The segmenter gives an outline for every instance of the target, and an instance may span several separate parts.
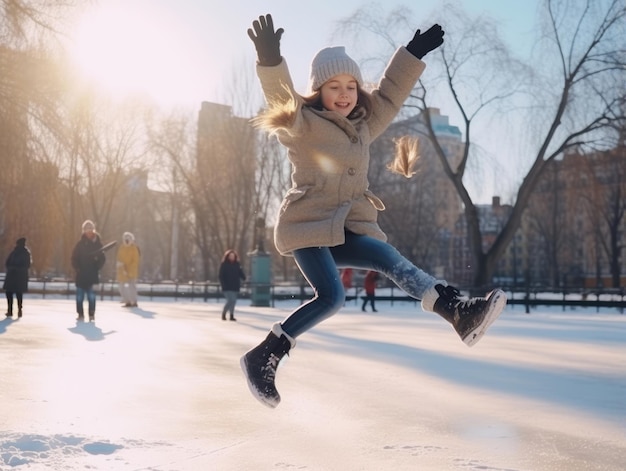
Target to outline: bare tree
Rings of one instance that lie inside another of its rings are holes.
[[[177,110],[166,116],[157,116],[148,125],[148,140],[150,148],[155,157],[153,165],[156,169],[153,173],[158,185],[163,191],[161,204],[156,208],[160,220],[168,227],[161,228],[168,236],[161,240],[163,253],[167,255],[163,268],[163,274],[171,279],[189,278],[190,269],[196,265],[194,258],[201,258],[200,266],[204,280],[209,279],[206,261],[202,251],[204,237],[198,218],[201,213],[202,189],[197,185],[198,177],[195,171],[196,151],[197,119],[186,112]],[[201,257],[196,257],[195,246],[200,250]]]
[[[626,216],[626,161],[623,147],[620,154],[614,155],[609,164],[604,166],[603,170],[599,171],[590,164],[587,174],[588,178],[595,183],[592,187],[593,193],[587,196],[589,203],[587,207],[590,218],[593,222],[594,234],[598,245],[604,254],[608,263],[611,279],[610,283],[613,288],[619,288],[621,284],[621,256],[624,248],[623,244],[622,233]]]
[[[55,236],[60,265],[65,273],[70,273],[69,261],[72,247],[80,233],[80,223],[87,218],[95,220],[99,232],[107,239],[115,238],[125,221],[119,219],[130,203],[123,201],[132,173],[144,168],[145,143],[143,142],[142,105],[137,103],[113,104],[89,93],[78,96],[65,93],[57,108],[58,124],[52,129],[41,126],[37,127],[32,139],[36,149],[37,160],[56,170],[56,187],[43,200],[54,204],[56,210],[51,213],[56,227]]]
[[[270,211],[275,207],[287,179],[284,155],[280,151],[274,139],[263,136],[254,130],[249,121],[259,108],[260,96],[253,78],[244,72],[235,73],[229,92],[232,105],[203,102],[196,122],[190,116],[164,120],[152,128],[150,138],[154,148],[169,160],[184,188],[176,190],[186,195],[191,216],[188,221],[193,233],[194,243],[199,252],[204,279],[215,279],[222,255],[228,249],[236,249],[244,260],[251,249],[264,246],[265,229]]]
[[[442,66],[442,78],[463,122],[462,129],[465,136],[465,149],[459,165],[451,165],[438,141],[431,123],[426,119],[430,136],[445,172],[453,183],[463,203],[468,229],[469,242],[474,258],[474,286],[487,288],[498,262],[520,226],[527,203],[547,165],[569,149],[609,147],[616,136],[614,130],[624,123],[624,83],[626,79],[626,60],[623,48],[626,7],[622,0],[606,0],[595,2],[570,2],[558,0],[544,0],[540,16],[544,21],[544,32],[540,39],[537,57],[542,59],[526,66],[511,58],[498,38],[497,29],[482,17],[472,19],[460,11],[446,8],[445,28],[446,34],[444,45],[437,50]],[[505,110],[519,110],[520,95],[524,90],[531,115],[527,119],[537,127],[530,137],[536,152],[529,161],[529,167],[517,190],[510,216],[495,240],[489,247],[483,248],[478,210],[466,185],[467,172],[476,145],[473,140],[474,125],[480,116]],[[441,99],[434,84],[421,82],[413,97],[413,106],[426,113],[434,99]],[[381,20],[357,15],[349,22],[351,26],[377,31],[381,28],[371,28]],[[407,21],[396,14],[392,18],[397,25]],[[535,69],[534,81],[527,78],[530,67]],[[427,59],[431,64],[437,53]]]
[[[169,175],[175,177],[172,187],[177,198],[172,203],[181,221],[186,221],[193,237],[194,246],[198,248],[203,280],[213,279],[223,253],[230,247],[241,253],[247,253],[249,233],[254,223],[252,216],[254,206],[251,196],[254,190],[254,160],[246,146],[250,146],[250,137],[246,137],[245,129],[250,129],[245,120],[232,116],[232,108],[222,105],[204,103],[197,121],[187,115],[172,116],[157,123],[150,133],[150,139],[154,148],[174,168]],[[192,255],[194,251],[188,247],[186,253]]]
[[[535,253],[533,259],[541,263],[540,270],[535,271],[542,273],[544,279],[540,281],[556,286],[560,285],[562,253],[570,241],[568,235],[572,233],[572,228],[566,218],[566,214],[572,214],[566,211],[568,195],[564,190],[565,182],[564,178],[559,175],[560,166],[554,165],[549,165],[544,172],[542,180],[538,185],[532,203],[528,207],[526,215],[529,228],[532,232],[535,248],[540,253]]]
[[[269,136],[265,133],[254,133],[253,138],[254,153],[256,154],[254,183],[255,191],[254,212],[257,222],[252,241],[254,246],[258,245],[265,237],[263,232],[268,225],[273,222],[273,217],[282,198],[290,186],[290,179],[291,167],[284,150],[279,144],[275,136]],[[250,73],[253,69],[242,64],[233,75],[233,79],[225,95],[224,102],[233,103],[233,113],[238,116],[253,117],[260,111],[263,101],[258,84],[258,80]],[[241,97],[246,97],[242,101]]]
[[[25,235],[35,248],[33,272],[39,274],[46,270],[53,253],[53,240],[46,236],[54,226],[55,207],[50,196],[55,193],[56,169],[41,159],[38,137],[42,129],[57,133],[60,120],[57,113],[57,106],[62,94],[63,84],[53,56],[60,23],[74,7],[85,2],[66,0],[0,0],[0,108],[0,165],[3,170],[0,174],[0,250],[7,250],[16,234]]]

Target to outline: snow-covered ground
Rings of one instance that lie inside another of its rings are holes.
[[[220,302],[140,301],[140,308],[129,309],[112,300],[98,301],[96,323],[76,325],[72,299],[43,299],[27,294],[23,319],[0,319],[0,470],[114,470],[191,471],[220,470],[365,470],[614,471],[626,469],[626,315],[613,311],[542,309],[525,315],[522,307],[510,307],[477,346],[468,349],[444,321],[411,303],[378,303],[378,314],[365,313],[352,301],[340,313],[299,338],[297,346],[278,372],[277,385],[284,401],[273,411],[251,397],[239,367],[240,355],[263,339],[273,323],[282,319],[296,304],[282,301],[274,308],[250,307],[248,301],[239,301],[236,323],[220,321]]]

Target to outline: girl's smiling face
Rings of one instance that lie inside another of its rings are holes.
[[[336,112],[346,117],[353,111],[357,104],[358,94],[357,82],[353,76],[346,74],[342,74],[333,77],[322,85],[320,89],[322,105],[325,109]]]

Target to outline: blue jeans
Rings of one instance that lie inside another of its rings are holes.
[[[417,299],[421,299],[425,291],[436,284],[437,279],[418,268],[400,254],[398,250],[389,244],[367,236],[346,232],[346,240],[344,244],[336,247],[318,247],[298,249],[292,253],[301,272],[314,291],[314,297],[291,313],[281,324],[284,332],[294,338],[336,313],[345,303],[345,291],[340,278],[339,269],[348,267],[366,270],[374,270],[383,274],[409,295]]]
[[[222,291],[226,301],[222,313],[222,318],[227,314],[225,313],[230,313],[231,319],[234,315],[234,311],[235,307],[238,297],[238,291]]]
[[[83,304],[85,296],[87,296],[88,302],[88,311],[90,314],[95,313],[96,303],[96,295],[92,285],[87,289],[76,287],[76,310],[79,315],[84,315]]]

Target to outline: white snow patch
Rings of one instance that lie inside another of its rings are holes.
[[[239,356],[263,339],[274,322],[282,320],[298,304],[291,302],[278,303],[276,308],[250,307],[246,301],[238,301],[237,322],[222,322],[220,302],[140,301],[140,308],[128,309],[111,300],[98,300],[95,324],[76,324],[72,298],[42,299],[26,295],[23,319],[0,319],[0,470],[176,471],[301,469],[306,470],[464,470],[521,471],[622,470],[626,459],[626,316],[615,311],[543,309],[525,315],[522,308],[509,307],[476,347],[466,348],[447,323],[411,302],[377,303],[378,314],[361,312],[358,303],[349,303],[340,313],[298,338],[298,345],[278,370],[277,385],[283,399],[275,411],[264,407],[251,397],[239,367]]]

